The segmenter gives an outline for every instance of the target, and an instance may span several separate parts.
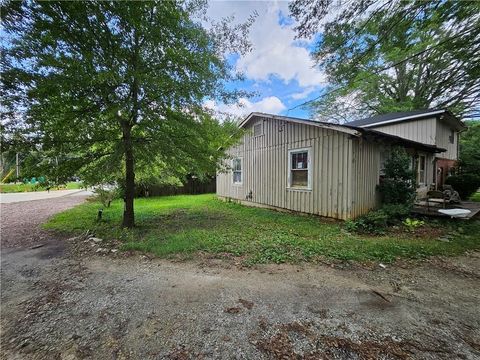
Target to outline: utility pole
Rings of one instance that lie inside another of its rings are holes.
[[[17,151],[16,156],[16,180],[18,180],[20,173],[19,155],[19,154]]]

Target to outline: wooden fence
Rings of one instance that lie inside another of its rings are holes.
[[[136,192],[138,197],[161,196],[175,195],[188,194],[193,194],[216,193],[216,179],[217,178],[213,177],[202,181],[196,178],[188,178],[186,182],[182,186],[164,185],[157,185],[141,186],[137,187]]]

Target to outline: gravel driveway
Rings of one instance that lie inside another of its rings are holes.
[[[82,239],[63,239],[38,229],[38,225],[54,213],[74,205],[83,199],[66,197],[48,200],[2,205],[1,332],[2,359],[234,359],[377,359],[450,359],[454,358],[473,359],[480,357],[480,318],[478,305],[480,301],[480,253],[473,253],[453,259],[438,258],[420,263],[403,263],[383,269],[375,264],[361,266],[349,263],[296,266],[260,266],[256,268],[240,268],[233,259],[214,259],[202,256],[186,263],[154,259],[134,254],[96,252],[101,245]]]

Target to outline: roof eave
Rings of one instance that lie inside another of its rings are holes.
[[[269,114],[265,113],[257,112],[252,112],[244,119],[238,123],[238,127],[245,127],[252,118],[256,117],[260,117],[272,119],[289,122],[297,123],[334,130],[349,134],[355,136],[361,136],[360,132],[347,126],[330,123],[322,122],[311,120],[290,117],[286,116]]]
[[[377,130],[371,129],[367,129],[359,127],[353,127],[361,131],[364,136],[369,135],[389,141],[389,143],[394,144],[400,144],[405,147],[408,147],[433,153],[437,153],[446,152],[447,150],[443,148],[440,148],[434,145],[425,144],[404,138],[398,136],[385,133]]]
[[[367,128],[373,127],[390,124],[403,121],[419,119],[423,118],[427,118],[431,116],[435,116],[447,112],[448,110],[443,109],[441,110],[434,111],[427,113],[406,116],[394,119],[382,121],[380,122],[363,125],[362,127]]]

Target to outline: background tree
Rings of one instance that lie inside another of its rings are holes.
[[[227,20],[214,24],[207,31],[202,24],[206,2],[158,1],[134,1],[42,2],[25,1],[9,3],[2,8],[2,20],[7,36],[3,45],[2,70],[2,90],[5,98],[4,111],[10,119],[23,119],[29,142],[39,148],[45,156],[52,154],[62,158],[62,173],[79,173],[88,184],[119,181],[124,191],[125,207],[123,221],[125,227],[134,227],[134,199],[135,173],[157,171],[181,177],[188,173],[201,175],[212,170],[226,145],[235,141],[232,123],[219,124],[202,106],[205,97],[219,98],[226,103],[246,94],[225,90],[225,81],[236,77],[223,56],[230,50],[241,53],[249,50],[249,44],[244,41],[251,20],[232,28]]]
[[[338,121],[352,120],[362,116],[389,112],[439,107],[447,107],[459,116],[474,118],[480,115],[480,1],[455,1],[435,0],[429,1],[365,0],[344,1],[338,0],[294,0],[290,6],[291,14],[299,23],[297,29],[299,37],[311,36],[322,31],[312,55],[322,70],[326,72],[330,85],[317,100],[309,103],[313,112],[320,116],[331,118]]]
[[[468,173],[475,174],[480,176],[480,121],[468,121],[464,123],[468,126],[467,130],[461,133],[460,136],[459,163],[460,171],[464,173]]]
[[[480,121],[467,121],[466,124],[469,128],[460,134],[460,143],[458,169],[456,175],[450,176],[446,179],[446,183],[452,185],[453,188],[458,191],[461,198],[467,200],[472,195],[479,190],[480,186]]]

